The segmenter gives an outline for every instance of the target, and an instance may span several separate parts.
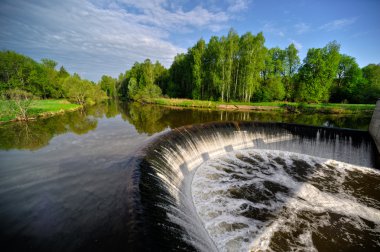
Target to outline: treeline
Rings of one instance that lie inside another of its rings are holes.
[[[83,79],[77,74],[70,75],[62,65],[57,71],[57,62],[50,59],[42,59],[40,63],[28,57],[12,51],[0,51],[0,94],[11,99],[13,95],[21,92],[30,94],[35,98],[40,98],[44,99],[53,98],[66,98],[73,102],[80,104],[93,104],[107,97],[104,91],[96,84],[88,80]]]
[[[153,63],[148,59],[141,63],[135,63],[132,68],[121,74],[116,78],[104,75],[97,84],[93,82],[83,79],[77,74],[70,75],[63,66],[57,69],[57,62],[49,59],[43,59],[39,63],[30,58],[11,51],[0,51],[0,95],[10,97],[9,93],[18,94],[22,91],[43,99],[48,98],[66,98],[79,104],[92,103],[98,102],[106,97],[140,100],[146,100],[163,95],[169,97],[219,101],[225,102],[234,101],[298,101],[303,102],[374,103],[380,96],[380,64],[371,64],[361,69],[353,57],[340,53],[340,45],[335,41],[328,43],[324,48],[310,48],[302,64],[296,46],[292,44],[283,49],[277,47],[273,48],[265,48],[265,39],[262,33],[254,35],[249,32],[240,37],[232,28],[227,35],[222,37],[212,36],[208,43],[201,39],[185,53],[179,54],[175,57],[171,67],[167,69],[157,61]]]
[[[149,100],[147,99],[158,97],[162,95],[162,87],[166,86],[169,79],[169,71],[157,61],[154,65],[148,58],[142,63],[135,63],[130,70],[126,70],[125,74],[121,73],[117,79],[105,75],[104,74],[99,82],[99,86],[106,92],[109,97],[121,97],[125,99],[138,100]]]
[[[380,96],[380,65],[371,64],[361,69],[354,58],[340,53],[340,45],[334,41],[329,43],[323,48],[309,48],[306,58],[301,62],[295,45],[291,44],[285,49],[264,47],[265,39],[262,33],[254,35],[249,32],[240,37],[232,28],[226,36],[219,37],[213,36],[207,44],[202,38],[184,54],[178,54],[169,69],[165,69],[159,62],[153,63],[149,60],[134,65],[131,69],[122,74],[116,79],[103,75],[100,85],[110,95],[119,96],[136,100],[157,96],[161,94],[171,97],[221,101],[225,102],[234,101],[281,101],[324,102],[374,103]]]

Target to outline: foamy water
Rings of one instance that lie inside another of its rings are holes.
[[[198,214],[217,247],[221,251],[318,251],[355,250],[374,250],[380,246],[380,171],[336,161],[283,151],[265,150],[242,150],[232,152],[205,162],[197,170],[192,181],[192,197]]]

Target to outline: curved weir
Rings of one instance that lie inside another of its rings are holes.
[[[200,166],[215,159],[226,156],[231,155],[243,150],[264,151],[267,156],[277,152],[295,153],[328,160],[334,160],[358,166],[376,168],[378,161],[378,154],[373,141],[368,132],[352,130],[307,126],[279,123],[233,122],[227,123],[212,123],[178,128],[157,137],[146,147],[137,154],[135,159],[130,164],[133,168],[130,173],[128,194],[129,222],[130,231],[128,235],[129,244],[132,249],[141,250],[167,251],[171,250],[196,251],[216,251],[220,249],[201,218],[194,204],[192,192],[192,184],[194,175]]]

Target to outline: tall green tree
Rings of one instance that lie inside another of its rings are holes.
[[[239,58],[240,64],[239,81],[240,82],[239,95],[240,99],[246,102],[249,102],[254,93],[258,90],[260,83],[260,74],[265,67],[265,63],[266,49],[264,46],[265,39],[261,32],[255,36],[248,32],[241,37],[239,45],[240,49]]]
[[[195,99],[203,99],[203,84],[204,86],[203,79],[203,68],[202,61],[204,53],[206,48],[206,44],[204,40],[200,39],[196,44],[196,45],[189,50],[190,62],[192,74],[192,87],[193,85],[192,98]]]
[[[63,84],[63,88],[65,95],[65,97],[74,102],[81,105],[88,104],[93,104],[99,102],[107,97],[105,92],[101,90],[100,86],[96,85],[88,80],[82,80],[78,74],[74,73],[74,75],[66,78]]]
[[[51,97],[58,98],[60,93],[58,89],[59,89],[58,78],[58,73],[55,68],[59,64],[55,61],[50,59],[45,58],[41,60],[43,68],[45,72],[45,78],[42,80],[40,80],[40,84],[42,88],[42,97],[45,98]]]
[[[100,80],[99,83],[100,86],[103,91],[106,92],[107,96],[112,98],[116,98],[117,94],[116,86],[117,80],[111,77],[112,76],[103,75]]]
[[[333,82],[337,74],[340,57],[339,50],[340,46],[336,41],[331,42],[323,48],[313,48],[309,49],[303,65],[300,69],[300,85],[298,90],[300,99],[304,101],[317,102],[327,102],[330,97],[330,90]]]
[[[286,89],[285,98],[285,99],[289,100],[293,100],[295,95],[296,85],[296,79],[295,75],[297,72],[299,68],[300,64],[300,59],[298,55],[298,51],[293,43],[292,42],[285,50],[284,67],[285,73],[283,78],[284,88]]]
[[[358,85],[358,89],[355,96],[356,99],[353,101],[360,103],[376,103],[377,100],[380,96],[380,64],[370,64],[365,67],[362,70],[363,75],[364,79],[362,84]]]
[[[351,101],[357,90],[357,85],[363,82],[362,72],[360,68],[356,62],[355,58],[354,58],[345,54],[341,55],[338,67],[337,78],[336,78],[331,91],[331,96],[330,101],[337,102],[347,101]]]
[[[239,37],[235,30],[231,28],[226,39],[223,46],[224,46],[224,52],[225,76],[224,80],[226,88],[226,101],[229,101],[233,95],[232,92],[234,84],[234,68],[238,67],[234,65],[234,61],[237,61],[238,57],[239,47]]]
[[[156,83],[160,81],[166,70],[158,61],[153,65],[150,59],[146,59],[143,63],[135,63],[130,70],[126,71],[125,75],[120,76],[119,79],[122,79],[120,86],[121,92],[124,97],[134,100],[147,100],[151,98],[157,97],[161,95],[161,91],[160,87]],[[115,79],[115,85],[117,82]]]
[[[220,93],[223,93],[222,80],[222,49],[221,44],[217,36],[212,36],[206,48],[204,55],[204,70],[207,74],[205,76],[205,90],[203,90],[203,95],[204,93],[203,99],[216,100]]]
[[[192,94],[193,88],[191,80],[192,80],[191,75],[192,75],[190,58],[188,54],[181,53],[175,56],[173,63],[169,70],[170,73],[170,77],[168,85],[168,90],[164,93],[171,97],[186,98],[191,98]]]

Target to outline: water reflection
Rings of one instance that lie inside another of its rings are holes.
[[[70,132],[77,134],[85,134],[97,128],[99,118],[107,119],[115,117],[119,114],[123,120],[128,122],[134,126],[138,133],[146,133],[149,135],[162,131],[167,128],[175,128],[185,125],[215,121],[250,121],[273,122],[283,122],[321,126],[348,128],[367,130],[372,115],[365,114],[347,115],[328,115],[318,114],[314,115],[300,114],[292,114],[273,112],[255,112],[247,111],[243,112],[233,111],[220,111],[204,109],[199,109],[171,108],[147,104],[143,105],[138,103],[123,103],[110,101],[107,103],[99,104],[85,109],[48,118],[27,122],[13,122],[0,125],[0,149],[10,150],[11,149],[21,149],[36,150],[49,144],[49,141],[55,136]]]

